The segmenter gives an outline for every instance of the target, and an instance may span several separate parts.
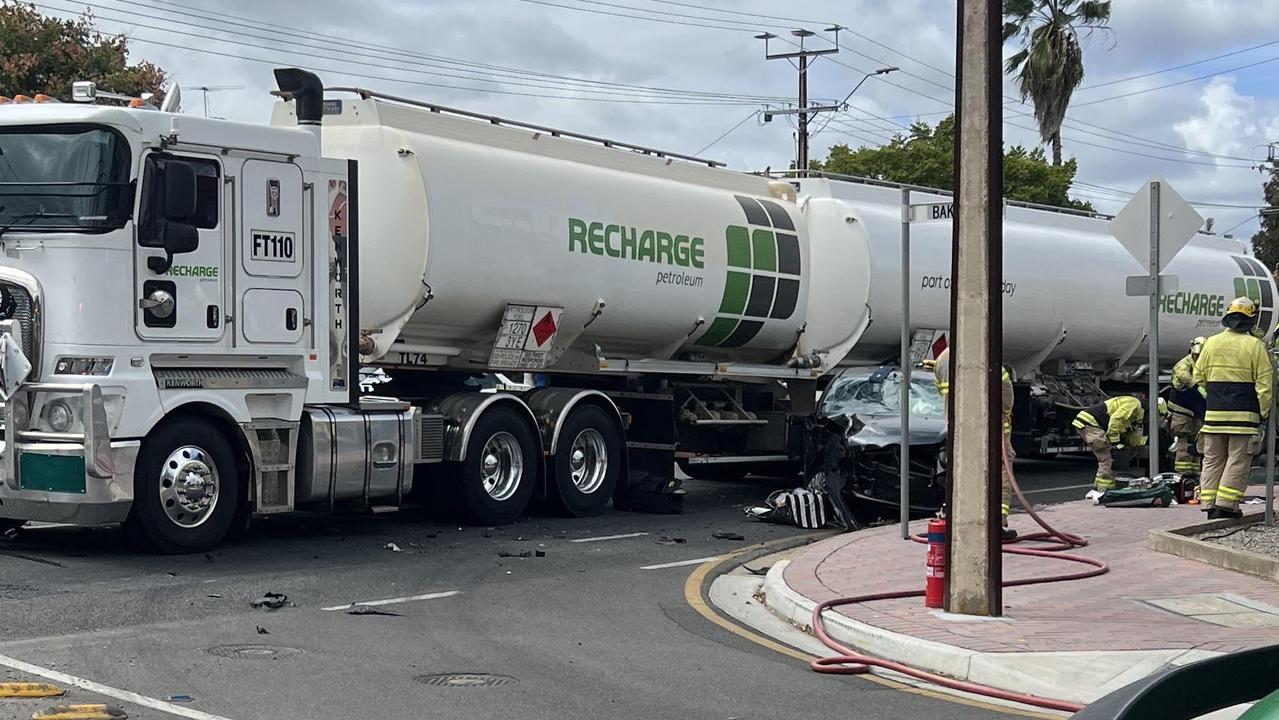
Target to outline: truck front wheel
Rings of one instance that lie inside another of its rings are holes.
[[[494,525],[512,522],[522,515],[531,501],[538,472],[537,465],[540,456],[538,440],[529,424],[514,408],[498,406],[488,409],[479,419],[472,430],[466,458],[457,464],[453,488],[456,500],[469,519],[480,524]]]
[[[594,516],[603,512],[614,492],[621,472],[622,443],[615,426],[608,414],[598,406],[586,405],[574,410],[564,423],[554,458],[554,484],[549,495],[555,507],[564,514],[576,517]]]
[[[240,490],[240,480],[233,451],[221,431],[205,419],[184,416],[157,427],[142,445],[134,472],[134,502],[125,526],[131,536],[157,552],[173,554],[203,551],[212,548],[227,535],[235,518]]]

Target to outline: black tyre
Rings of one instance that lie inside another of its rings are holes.
[[[749,469],[745,464],[737,463],[691,464],[684,460],[678,460],[679,469],[691,478],[700,480],[713,481],[739,481],[747,476]]]
[[[485,411],[472,430],[466,458],[456,465],[452,489],[455,503],[468,519],[479,524],[494,525],[512,522],[524,513],[532,499],[538,474],[538,463],[541,456],[540,443],[527,420],[512,407],[496,406]]]
[[[614,423],[607,412],[598,406],[586,405],[573,410],[561,428],[557,451],[553,459],[553,484],[548,495],[554,508],[561,513],[575,517],[595,516],[604,512],[616,488],[622,469],[622,441]]]
[[[175,554],[205,551],[217,545],[231,529],[236,517],[242,485],[233,450],[221,431],[212,422],[196,417],[184,417],[171,420],[159,426],[143,442],[134,471],[134,502],[124,527],[131,537],[158,553]]]
[[[0,518],[0,534],[13,529],[20,529],[27,521],[4,518]]]

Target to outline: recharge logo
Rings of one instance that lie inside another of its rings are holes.
[[[716,318],[696,342],[700,345],[724,347],[741,347],[756,337],[768,319],[788,319],[794,314],[798,301],[801,279],[801,251],[793,220],[787,210],[775,202],[743,196],[734,196],[744,213],[747,225],[729,225],[725,232],[728,271],[721,303]]]

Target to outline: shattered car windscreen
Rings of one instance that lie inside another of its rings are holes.
[[[867,377],[844,377],[835,381],[825,394],[823,404],[825,414],[868,415],[875,414],[898,413],[900,408],[900,381],[893,377],[879,382]],[[912,378],[910,397],[910,413],[914,416],[936,416],[944,414],[944,406],[940,393],[931,381]]]

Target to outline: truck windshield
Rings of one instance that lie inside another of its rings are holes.
[[[122,227],[131,214],[130,152],[128,144],[117,132],[103,127],[83,125],[0,127],[0,233],[9,230],[58,230],[103,231]]]

